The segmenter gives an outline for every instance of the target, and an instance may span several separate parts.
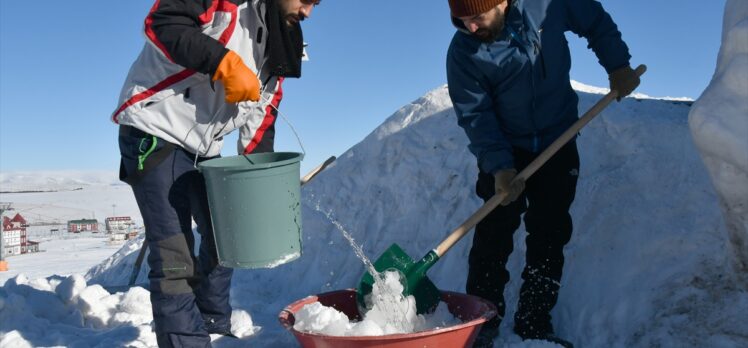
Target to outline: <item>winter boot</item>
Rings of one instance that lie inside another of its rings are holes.
[[[558,337],[553,334],[547,334],[547,335],[540,337],[537,338],[537,339],[555,343],[564,347],[565,348],[572,348],[574,347],[572,343]]]
[[[217,334],[228,337],[239,338],[231,332],[231,328],[230,324],[219,325],[213,318],[208,318],[204,320],[205,330],[210,334]]]

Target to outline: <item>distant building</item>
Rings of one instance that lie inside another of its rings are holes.
[[[112,233],[129,231],[133,227],[133,223],[132,219],[128,216],[120,216],[118,217],[107,217],[105,221],[105,227],[107,233]]]
[[[126,231],[120,231],[114,230],[110,235],[110,242],[114,243],[127,241],[129,240],[136,239],[139,235],[141,233],[141,229],[137,228],[133,227]]]
[[[10,218],[3,216],[3,229],[2,233],[4,252],[4,256],[16,255],[21,254],[21,234],[24,234],[25,239],[25,228],[20,226],[20,224],[13,222]]]
[[[13,225],[15,227],[28,227],[28,224],[26,220],[20,214],[16,214],[10,221]]]
[[[109,241],[112,243],[124,242],[126,240],[127,234],[125,233],[114,232],[109,235]]]
[[[138,230],[134,230],[126,234],[127,241],[128,240],[136,239],[138,236],[140,232]]]
[[[74,233],[78,233],[86,231],[95,232],[99,232],[99,222],[95,219],[83,219],[79,220],[71,220],[67,222],[67,226],[68,232]]]
[[[30,252],[37,252],[39,249],[39,242],[27,241],[27,235],[26,228],[28,225],[25,219],[20,214],[16,214],[13,218],[3,217],[2,222],[3,226],[2,239],[3,237],[4,256],[15,255]]]
[[[22,245],[22,253],[32,253],[39,252],[39,242],[32,241],[28,241],[25,245]]]

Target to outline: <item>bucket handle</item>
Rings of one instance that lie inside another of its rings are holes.
[[[196,151],[193,165],[196,169],[200,151],[200,147],[204,144],[206,136],[214,132],[216,124],[214,122],[217,117],[221,114],[227,103],[222,103],[210,121],[206,130]],[[285,116],[272,102],[269,98],[263,98],[261,93],[261,100],[277,111],[278,114],[291,129],[298,142],[302,152],[303,156],[302,158],[306,156],[306,152],[302,142],[295,128]],[[207,144],[206,151],[211,147],[214,140],[211,136],[210,142]],[[187,133],[189,134],[196,126],[195,126]],[[238,104],[245,103],[246,102],[241,102]],[[212,128],[211,132],[208,131]]]
[[[270,106],[277,111],[278,114],[281,118],[290,128],[295,136],[305,158],[306,152],[304,146],[294,126],[293,125],[277,107],[268,99],[263,98],[263,101],[268,102],[269,107]]]

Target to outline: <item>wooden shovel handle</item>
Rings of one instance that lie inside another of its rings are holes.
[[[303,185],[305,184],[315,176],[319,173],[336,160],[336,156],[331,156],[324,162],[312,170],[302,178],[300,180],[300,184]]]
[[[591,108],[534,160],[517,175],[514,180],[526,180],[533,174],[549,159],[570,140],[589,122],[618,97],[618,91],[612,90]],[[457,228],[444,240],[439,244],[435,250],[436,254],[440,257],[445,253],[484,218],[500,204],[507,195],[506,191],[499,194],[495,195],[481,207],[461,225]],[[639,65],[635,70],[639,77],[646,71],[646,65]]]

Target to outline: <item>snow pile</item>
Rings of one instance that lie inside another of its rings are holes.
[[[556,333],[581,346],[708,346],[727,342],[738,346],[748,344],[748,329],[739,319],[748,309],[747,295],[730,282],[723,247],[726,243],[724,224],[708,174],[691,140],[688,125],[689,104],[662,100],[627,98],[619,103],[613,103],[584,129],[578,141],[582,163],[577,198],[571,210],[576,229],[566,252],[567,258],[559,301],[553,314]],[[365,254],[374,260],[393,243],[399,244],[413,259],[419,259],[471,215],[482,203],[473,192],[477,171],[474,157],[467,151],[467,140],[456,122],[446,89],[442,86],[401,109],[303,188],[304,245],[301,259],[272,270],[236,270],[232,287],[232,305],[251,313],[254,324],[264,328],[252,340],[260,346],[295,345],[294,337],[283,331],[276,321],[277,314],[288,304],[312,294],[355,287],[365,268],[331,219],[343,225],[363,247]],[[463,292],[471,233],[429,270],[429,278],[441,289]],[[507,263],[512,276],[505,293],[508,307],[497,346],[529,347],[511,332],[524,256],[524,227],[515,234],[515,252]],[[90,280],[109,279],[115,285],[126,283],[129,272],[111,259],[112,268],[101,268]],[[580,111],[588,110],[602,95],[580,92]],[[135,252],[118,260],[132,265]],[[148,268],[144,265],[139,278],[144,277]]]
[[[151,323],[153,319],[149,291],[141,287],[132,287],[128,291],[111,294],[99,285],[88,285],[82,275],[74,275],[66,278],[54,277],[30,280],[24,275],[20,275],[8,281],[0,291],[0,336],[0,347],[58,346],[103,347],[123,346],[134,347],[157,347],[156,338],[152,330]],[[254,327],[248,313],[236,309],[232,314],[232,323],[235,327],[234,334],[240,338],[253,335],[258,328]],[[221,339],[217,334],[213,339]]]
[[[610,92],[609,88],[598,87],[587,85],[583,83],[573,80],[571,80],[571,85],[574,90],[581,92],[596,94],[606,94]],[[656,99],[672,101],[683,102],[692,102],[693,99],[686,97],[654,97],[638,92],[634,91],[629,97],[637,99]]]
[[[712,178],[726,222],[729,236],[729,247],[732,253],[732,264],[745,289],[748,289],[748,2],[741,0],[728,0],[723,23],[722,43],[715,72],[712,81],[694,105],[689,117],[689,121],[694,139]]]
[[[88,286],[82,276],[76,275],[61,279],[56,277],[30,280],[22,274],[6,282],[0,293],[0,324],[3,333],[7,333],[2,339],[2,347],[31,346],[124,346],[131,343],[134,338],[139,337],[140,344],[132,345],[143,347],[156,346],[155,335],[151,333],[152,314],[148,291],[137,286],[124,293],[111,294],[98,285]]]
[[[92,283],[105,284],[109,286],[124,286],[129,284],[129,277],[132,273],[135,266],[136,260],[146,236],[142,234],[136,238],[128,241],[116,252],[97,265],[89,269],[84,278]],[[148,268],[147,263],[148,251],[146,250],[140,267],[147,269],[138,273],[135,284],[147,284],[147,272]]]
[[[452,326],[462,322],[452,315],[444,302],[440,302],[434,312],[424,315],[417,315],[415,298],[412,296],[402,297],[403,286],[400,281],[400,275],[396,272],[384,272],[384,282],[376,282],[373,286],[371,297],[380,301],[374,301],[373,308],[364,314],[363,320],[357,321],[352,321],[343,313],[331,307],[325,306],[318,302],[314,302],[303,306],[294,316],[295,320],[294,329],[298,331],[324,334],[334,336],[379,336],[384,335],[417,332]]]

